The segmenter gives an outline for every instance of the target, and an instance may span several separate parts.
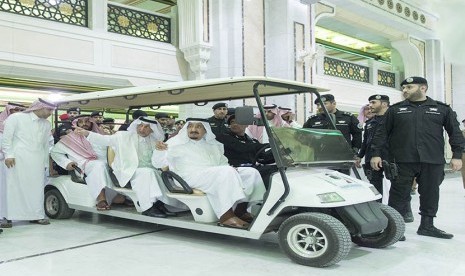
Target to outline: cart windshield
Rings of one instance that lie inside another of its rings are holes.
[[[282,158],[284,165],[288,166],[301,164],[312,165],[319,165],[335,163],[352,162],[354,153],[342,134],[339,130],[319,129],[298,129],[287,127],[271,127],[274,139],[277,143],[278,150]]]

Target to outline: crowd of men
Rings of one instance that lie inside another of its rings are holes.
[[[131,122],[123,125],[116,132],[113,119],[103,117],[103,112],[96,111],[84,116],[79,108],[70,108],[60,118],[63,122],[54,132],[54,145],[50,141],[50,124],[47,120],[56,107],[52,103],[39,99],[28,108],[10,103],[0,115],[1,152],[0,205],[0,219],[4,218],[1,228],[12,228],[12,221],[24,220],[45,225],[51,223],[45,216],[43,205],[44,169],[49,165],[48,159],[49,153],[58,167],[69,172],[78,168],[85,175],[90,195],[95,199],[97,211],[110,210],[112,204],[135,204],[113,190],[115,184],[110,174],[114,174],[119,187],[131,187],[136,193],[140,210],[143,215],[161,218],[177,215],[171,207],[180,207],[179,203],[164,194],[159,169],[172,171],[184,178],[191,187],[200,189],[206,194],[222,226],[247,229],[254,216],[247,211],[251,203],[261,201],[270,183],[270,175],[277,170],[271,153],[262,150],[268,146],[269,138],[263,126],[238,124],[232,109],[224,102],[213,105],[213,116],[209,118],[191,118],[175,121],[167,113],[157,113],[153,120],[142,110],[133,111]],[[295,120],[291,109],[272,104],[264,106],[265,118],[255,115],[275,127],[330,129],[335,128],[341,131],[353,151],[356,166],[363,166],[367,179],[383,194],[383,180],[386,176],[391,182],[388,204],[399,212],[406,222],[413,222],[410,191],[415,179],[418,184],[421,221],[417,234],[448,239],[454,236],[436,228],[432,222],[438,210],[439,186],[444,178],[444,129],[448,134],[453,156],[450,162],[452,170],[461,170],[465,141],[454,111],[447,105],[426,96],[428,85],[426,79],[412,76],[401,83],[404,100],[391,106],[389,96],[376,94],[368,97],[368,105],[363,106],[358,118],[351,113],[338,110],[334,95],[326,94],[314,100],[318,111],[301,126]],[[107,163],[107,147],[114,151],[116,157],[111,164]],[[350,174],[349,170],[341,168],[340,173]],[[262,161],[257,166],[257,157]]]

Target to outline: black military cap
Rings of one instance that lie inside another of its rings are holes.
[[[229,125],[230,125],[232,120],[235,119],[235,115],[232,115],[228,118],[227,123]]]
[[[401,86],[408,84],[423,84],[427,85],[428,84],[426,79],[422,77],[418,77],[414,76],[415,77],[411,77],[407,78],[401,82]]]
[[[386,95],[375,94],[375,95],[370,96],[368,99],[368,101],[374,100],[389,101],[389,97]]]
[[[103,123],[114,123],[115,121],[115,119],[111,118],[104,118],[103,121]]]
[[[103,116],[103,111],[93,111],[90,115],[90,117],[101,116]]]
[[[145,116],[144,117],[148,116],[146,112],[142,110],[135,110],[132,115],[132,117],[134,120],[140,117],[141,117]]]
[[[162,113],[157,113],[155,116],[156,119],[165,118],[169,118],[169,115],[167,113],[161,112]]]
[[[228,108],[227,115],[234,115],[235,113],[235,108]]]
[[[212,109],[215,110],[222,107],[228,107],[227,103],[221,102],[219,103],[215,103],[217,104],[213,105]]]
[[[331,94],[327,94],[323,95],[319,95],[321,96],[321,100],[322,102],[329,101],[334,101],[335,99],[333,95]],[[314,104],[317,104],[319,102],[318,99],[319,98],[315,99]]]
[[[75,111],[79,113],[79,115],[81,111],[79,107],[70,107],[72,108],[68,108],[66,112],[68,113],[72,111]]]

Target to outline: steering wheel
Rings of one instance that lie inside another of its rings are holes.
[[[271,144],[264,144],[256,153],[254,157],[252,165],[253,164],[259,163],[262,164],[266,164],[271,162],[263,162],[265,161],[264,158],[260,158],[260,155],[266,151],[266,150],[271,148],[270,145]]]

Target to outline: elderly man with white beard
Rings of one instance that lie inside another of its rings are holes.
[[[51,149],[51,157],[59,166],[69,171],[75,170],[74,167],[79,167],[86,176],[86,180],[87,186],[91,195],[96,201],[96,207],[98,211],[110,210],[110,204],[116,195],[116,192],[108,189],[112,186],[112,181],[107,167],[107,163],[106,159],[107,153],[106,147],[96,145],[91,143],[84,137],[73,132],[61,137],[57,144]],[[96,122],[87,115],[82,115],[75,118],[72,123],[73,128],[77,126],[92,132],[103,134],[102,130],[98,126]]]
[[[163,141],[164,134],[159,124],[155,121],[151,120],[146,117],[141,117],[132,122],[127,131],[117,133],[113,135],[102,135],[77,127],[74,131],[80,135],[86,136],[92,144],[107,146],[112,146],[115,150],[115,158],[112,167],[114,173],[120,185],[124,187],[130,182],[132,188],[136,193],[141,210],[143,210],[142,214],[153,217],[163,218],[167,216],[175,216],[176,214],[167,210],[163,203],[169,203],[167,198],[163,194],[159,186],[155,169],[152,164],[152,156],[155,146],[155,141]]]
[[[236,168],[229,166],[228,161],[224,154],[223,145],[216,140],[207,119],[188,118],[184,126],[176,136],[170,139],[165,143],[157,143],[157,150],[154,155],[155,166],[162,168],[168,166],[170,170],[178,174],[193,188],[199,189],[206,194],[215,213],[219,219],[219,225],[223,226],[243,229],[248,227],[253,218],[251,214],[247,212],[248,203],[261,201],[265,192],[264,184],[257,170],[250,168]]]

